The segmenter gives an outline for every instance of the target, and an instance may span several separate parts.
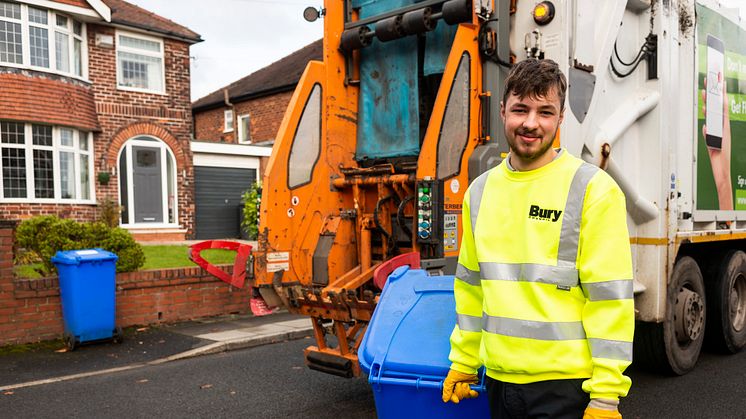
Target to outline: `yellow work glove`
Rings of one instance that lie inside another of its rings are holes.
[[[618,400],[596,399],[592,399],[584,413],[583,419],[623,419],[617,408],[618,404]]]
[[[442,396],[442,400],[446,403],[450,401],[454,403],[458,403],[462,400],[468,398],[475,398],[478,396],[478,392],[470,389],[469,385],[478,383],[478,378],[476,374],[466,374],[453,369],[450,369],[448,374],[443,384]]]

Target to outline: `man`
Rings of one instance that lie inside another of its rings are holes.
[[[554,61],[529,59],[515,64],[508,76],[500,109],[510,150],[508,157],[498,166],[481,175],[470,185],[463,202],[463,238],[454,288],[458,321],[451,336],[451,368],[443,386],[443,402],[478,396],[468,385],[477,382],[476,372],[483,364],[486,369],[487,392],[492,418],[622,418],[617,409],[619,397],[626,396],[632,381],[622,373],[631,362],[634,316],[631,256],[623,192],[606,173],[552,146],[563,118],[567,81]]]

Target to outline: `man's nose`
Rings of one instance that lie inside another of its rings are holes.
[[[522,124],[524,128],[529,129],[533,129],[538,128],[538,121],[537,116],[538,116],[536,112],[528,112],[528,113]]]

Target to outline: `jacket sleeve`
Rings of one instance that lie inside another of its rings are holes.
[[[460,250],[454,284],[454,293],[456,308],[457,323],[450,337],[451,347],[449,359],[452,363],[451,368],[458,371],[469,374],[475,373],[481,365],[479,354],[481,340],[482,308],[482,292],[479,268],[475,247],[475,242],[471,222],[469,201],[470,189],[465,195],[462,207],[462,225],[463,231]]]
[[[614,181],[604,172],[599,172],[588,186],[581,226],[578,266],[581,285],[586,298],[582,319],[593,363],[592,377],[584,382],[583,388],[592,398],[615,399],[626,396],[632,381],[622,373],[631,364],[634,327],[633,271],[624,195]]]

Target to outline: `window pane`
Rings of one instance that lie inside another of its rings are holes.
[[[53,154],[53,150],[40,150],[33,150],[34,168],[35,198],[54,198]]]
[[[122,210],[121,215],[121,224],[129,224],[128,199],[128,181],[127,183],[128,174],[127,169],[128,149],[126,146],[122,151],[119,161],[119,172],[118,176],[119,180],[119,190],[120,192],[119,197]]]
[[[75,197],[75,187],[74,164],[74,153],[61,151],[59,154],[60,158],[60,170],[61,192],[61,198],[66,199],[71,199]]]
[[[81,177],[80,181],[81,199],[90,199],[90,184],[89,161],[89,156],[81,154],[80,156],[80,171]]]
[[[168,208],[168,223],[175,223],[176,202],[175,201],[176,198],[174,188],[174,164],[171,156],[168,152],[166,155],[167,169],[167,186]]]
[[[82,41],[78,39],[74,39],[73,64],[74,62],[74,74],[78,76],[82,76],[82,69],[83,65],[82,60]]]
[[[453,83],[443,119],[438,145],[437,174],[438,179],[445,179],[459,173],[461,160],[463,153],[468,141],[469,129],[470,60],[469,54],[463,54],[458,70]]]
[[[62,16],[60,15],[56,15],[56,24],[57,26],[67,28],[68,21],[67,17]]]
[[[300,120],[293,142],[291,149],[288,166],[289,174],[288,179],[289,187],[293,188],[309,182],[311,180],[312,172],[320,153],[321,109],[321,88],[318,84],[314,86]]]
[[[241,117],[239,121],[239,141],[244,142],[250,142],[250,117],[247,115]]]
[[[69,50],[69,37],[67,34],[63,34],[57,31],[55,35],[56,59],[56,65],[58,70],[62,71],[69,72],[70,68],[69,61],[70,63]]]
[[[2,122],[0,125],[0,138],[2,143],[11,144],[25,144],[25,137],[24,124],[20,123],[6,122]]]
[[[78,132],[79,136],[79,146],[80,150],[87,151],[88,149],[88,133],[81,131]]]
[[[4,148],[2,151],[2,162],[3,168],[2,172],[3,178],[3,193],[5,198],[24,198],[27,196],[26,185],[25,150],[16,148]]]
[[[21,19],[21,11],[20,4],[4,2],[0,1],[0,17],[6,17],[16,19]]]
[[[77,21],[73,21],[73,31],[75,35],[82,35],[82,23]]]
[[[71,147],[74,145],[73,134],[73,130],[66,128],[61,128],[60,131],[60,145],[63,146]]]
[[[162,80],[162,58],[152,57],[124,52],[118,52],[119,61],[120,81],[121,86],[147,89],[161,91],[162,87],[161,78]]]
[[[22,45],[21,24],[3,21],[0,21],[0,61],[10,63],[21,64],[23,60],[22,57]]]
[[[143,39],[130,37],[125,35],[120,35],[119,39],[120,45],[124,47],[133,48],[154,52],[160,52],[161,50],[159,42],[152,41]]]
[[[32,140],[34,145],[51,146],[53,145],[52,132],[52,127],[43,125],[32,125]]]
[[[47,29],[31,26],[29,27],[30,45],[30,65],[48,68],[49,64],[48,30]]]
[[[48,22],[48,15],[47,10],[35,8],[28,6],[29,21],[33,23],[37,23],[46,25]]]

